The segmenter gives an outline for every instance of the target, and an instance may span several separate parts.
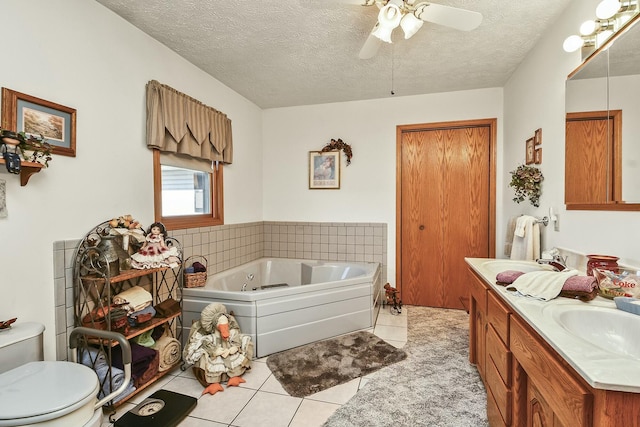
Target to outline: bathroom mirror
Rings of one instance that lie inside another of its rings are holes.
[[[590,57],[570,75],[566,83],[566,111],[567,115],[565,149],[565,202],[568,209],[601,210],[640,210],[640,186],[636,184],[640,168],[640,61],[640,28],[635,17],[633,21]]]

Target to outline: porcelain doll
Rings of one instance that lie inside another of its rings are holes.
[[[131,256],[131,264],[133,268],[140,269],[167,267],[174,267],[179,264],[178,251],[176,247],[170,247],[165,244],[165,237],[166,229],[162,223],[157,222],[150,225],[147,232],[143,246],[136,253]]]

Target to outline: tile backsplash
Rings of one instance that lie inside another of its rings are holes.
[[[379,223],[288,222],[263,221],[257,222],[175,230],[169,232],[169,236],[176,238],[182,246],[185,266],[189,266],[195,261],[203,262],[201,256],[206,257],[208,274],[214,274],[263,257],[307,259],[330,261],[379,262],[382,266],[382,281],[386,284],[387,276],[387,224]],[[67,360],[68,335],[74,326],[73,281],[73,259],[79,240],[73,240],[53,242],[54,266],[57,360]]]

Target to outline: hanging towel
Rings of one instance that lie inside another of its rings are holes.
[[[557,297],[560,293],[566,280],[570,277],[579,275],[577,270],[568,269],[561,272],[549,271],[538,271],[526,273],[515,279],[513,283],[507,286],[505,289],[515,291],[520,295],[537,299],[544,301],[548,301]]]
[[[535,260],[540,258],[540,229],[535,217],[523,215],[517,218],[510,257],[511,259],[522,260]]]
[[[516,224],[518,217],[511,217],[508,222],[506,232],[504,248],[504,255],[510,258],[511,254]]]

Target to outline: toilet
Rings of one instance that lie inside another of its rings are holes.
[[[43,333],[45,328],[42,324],[31,322],[16,322],[9,328],[0,331],[0,426],[27,426],[50,427],[57,426],[100,427],[102,420],[102,410],[100,406],[96,407],[99,385],[98,377],[92,369],[81,364],[63,361],[43,361]]]

